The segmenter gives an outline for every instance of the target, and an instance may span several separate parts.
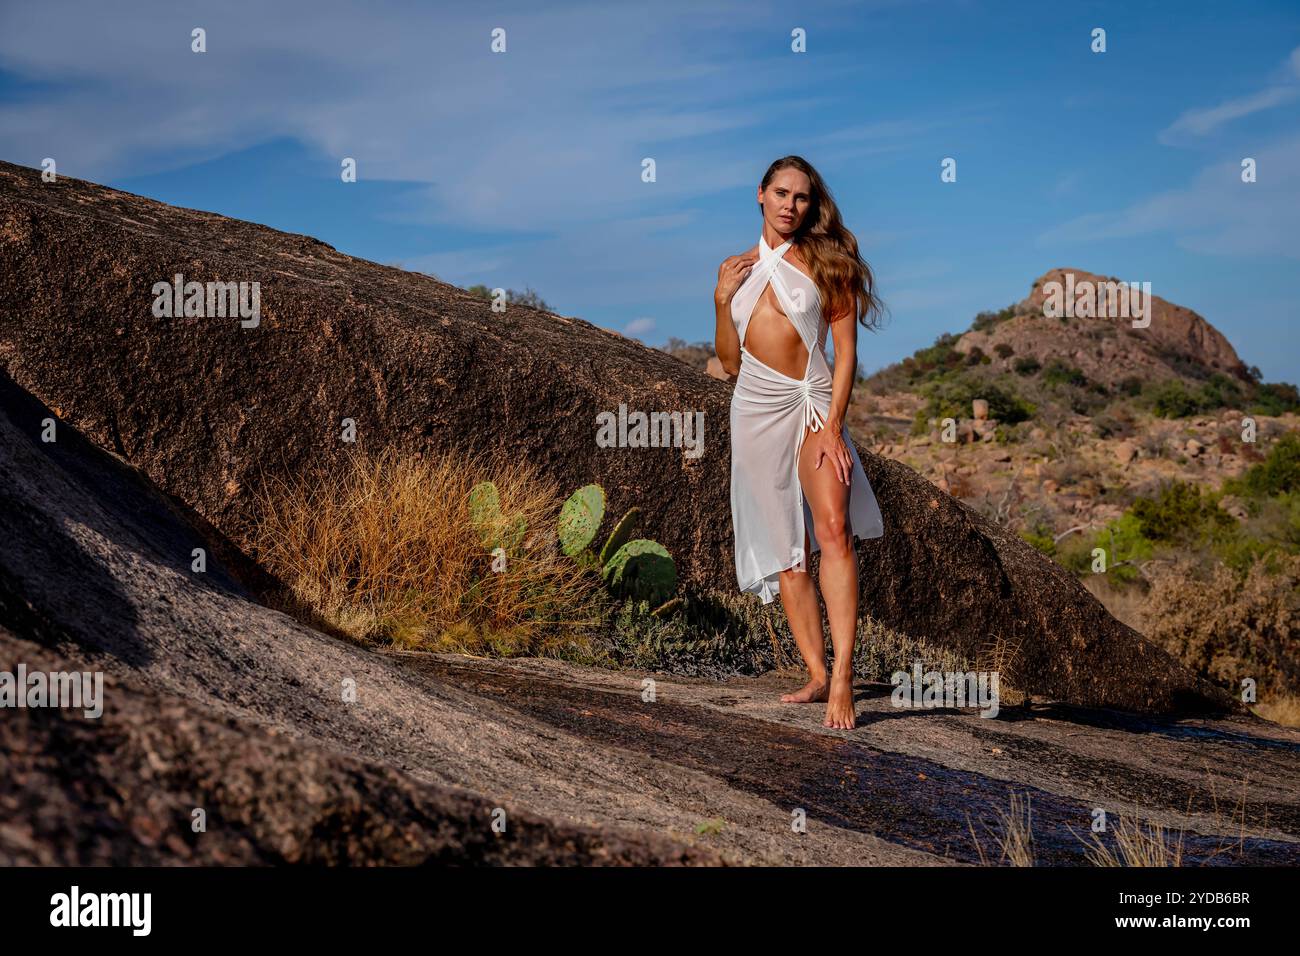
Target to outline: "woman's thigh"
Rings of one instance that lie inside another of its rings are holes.
[[[815,433],[806,428],[799,458],[799,475],[805,498],[812,513],[815,529],[820,542],[823,536],[822,529],[834,527],[848,527],[848,509],[851,488],[839,479],[833,461],[823,457],[820,468],[815,467],[816,455],[811,438]]]

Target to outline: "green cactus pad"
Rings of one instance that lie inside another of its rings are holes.
[[[492,551],[501,546],[509,554],[517,554],[527,530],[526,518],[521,514],[509,517],[501,513],[499,493],[494,483],[487,481],[475,485],[470,491],[469,504],[471,523],[477,531],[485,549]]]
[[[636,539],[623,544],[604,567],[603,576],[608,587],[617,594],[640,600],[648,600],[652,606],[658,606],[670,600],[676,587],[676,569],[672,557],[662,545],[649,539]]]
[[[572,556],[584,550],[591,544],[604,517],[605,495],[602,486],[595,484],[589,484],[577,490],[563,505],[560,514],[558,531],[563,553]]]
[[[600,562],[602,566],[608,563],[615,553],[630,539],[641,514],[641,509],[633,506],[618,523],[610,535],[600,554]]]
[[[469,509],[471,522],[479,534],[481,539],[486,547],[492,547],[501,518],[499,493],[494,483],[490,481],[475,484],[469,493]]]
[[[527,530],[527,523],[524,515],[520,514],[510,518],[503,517],[498,540],[499,545],[509,554],[516,554],[520,548]]]

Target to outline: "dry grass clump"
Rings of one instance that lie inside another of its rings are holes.
[[[1150,569],[1151,588],[1144,605],[1141,630],[1196,672],[1239,695],[1243,678],[1254,678],[1261,703],[1275,704],[1275,714],[1294,717],[1296,689],[1300,689],[1300,657],[1297,653],[1296,635],[1300,633],[1300,555],[1282,555],[1256,560],[1244,575],[1220,564],[1203,573],[1191,562],[1182,560]]]
[[[1010,808],[1008,812],[995,807],[998,823],[995,827],[984,826],[985,831],[997,848],[999,855],[995,858],[985,852],[984,843],[967,813],[967,824],[982,865],[989,866],[1005,863],[1011,866],[1028,867],[1035,866],[1032,810],[1030,795],[1012,791],[1010,795]]]
[[[287,587],[286,606],[306,611],[356,639],[417,649],[501,654],[547,654],[585,641],[587,629],[601,622],[600,582],[557,549],[554,528],[562,498],[559,489],[522,461],[475,455],[401,457],[390,450],[374,456],[359,450],[350,454],[340,469],[286,478],[265,479],[258,495],[259,520],[253,543],[258,560]],[[470,518],[470,488],[483,479],[497,483],[503,513],[526,522],[527,534],[512,554],[488,552]]]
[[[1183,865],[1183,847],[1185,832],[1179,829],[1176,837],[1162,825],[1149,821],[1142,822],[1130,817],[1120,816],[1113,830],[1114,846],[1110,846],[1095,833],[1090,833],[1091,841],[1083,841],[1086,847],[1085,854],[1091,864],[1101,867],[1178,867]]]

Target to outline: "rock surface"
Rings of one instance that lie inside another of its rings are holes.
[[[224,550],[179,503],[168,501],[141,473],[61,424],[51,444],[24,427],[53,413],[0,375],[0,670],[103,670],[106,708],[98,720],[58,708],[7,710],[0,716],[0,864],[302,863],[681,864],[737,863],[937,865],[998,861],[996,827],[1014,792],[1031,798],[1038,863],[1088,865],[1081,841],[1096,807],[1183,830],[1186,862],[1294,866],[1300,859],[1300,734],[1248,717],[1171,720],[1057,706],[1007,707],[993,720],[969,710],[909,710],[892,707],[888,686],[858,685],[859,728],[832,732],[820,726],[821,708],[781,705],[777,696],[799,682],[793,674],[717,682],[588,669],[547,661],[496,662],[451,655],[379,654],[315,631],[256,603],[220,558],[201,576],[188,570],[192,547]],[[496,807],[506,811],[506,834],[489,829]],[[196,807],[206,812],[206,831],[196,834],[191,824]],[[642,699],[646,676],[657,681],[654,701]],[[355,703],[340,694],[344,680],[355,681]]]

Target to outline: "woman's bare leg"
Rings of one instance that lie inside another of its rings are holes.
[[[780,699],[785,703],[807,703],[827,700],[829,689],[822,625],[821,610],[808,566],[809,538],[805,532],[803,558],[803,570],[787,570],[780,573],[779,580],[781,599],[795,641],[809,671],[810,681],[797,692],[783,695]]]
[[[830,677],[825,727],[852,729],[856,723],[853,699],[853,658],[858,612],[858,562],[848,518],[850,487],[840,481],[829,461],[824,460],[820,469],[814,467],[814,454],[806,441],[800,453],[799,471],[801,484],[812,514],[821,556],[819,582],[829,624],[834,652],[834,661]]]

